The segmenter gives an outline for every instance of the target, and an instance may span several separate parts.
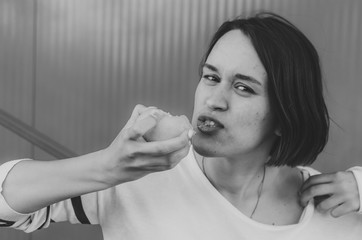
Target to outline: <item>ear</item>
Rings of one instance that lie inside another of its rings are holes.
[[[277,135],[279,137],[283,136],[282,135],[280,127],[277,127],[274,132],[276,136]]]

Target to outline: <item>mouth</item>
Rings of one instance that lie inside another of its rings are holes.
[[[224,128],[224,125],[217,120],[211,117],[203,115],[202,115],[198,117],[197,123],[197,127],[199,131],[205,134],[209,134],[208,135],[212,134],[221,129]]]

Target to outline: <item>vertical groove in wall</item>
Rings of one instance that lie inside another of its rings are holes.
[[[31,112],[32,110],[31,117],[31,121],[30,125],[35,128],[36,126],[36,99],[37,93],[36,95],[37,75],[37,18],[38,14],[37,13],[37,0],[34,0],[33,11],[33,35],[32,44],[33,42],[32,51],[32,78],[31,80],[32,84],[31,93],[32,91]],[[33,144],[31,147],[31,152],[30,157],[34,158],[34,152],[35,150]]]

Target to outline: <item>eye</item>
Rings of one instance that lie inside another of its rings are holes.
[[[210,83],[216,83],[220,82],[220,78],[218,76],[211,74],[206,74],[202,76],[202,79]]]
[[[243,84],[239,83],[238,83],[234,85],[235,89],[238,89],[236,90],[243,93],[254,94],[255,94],[255,91],[251,88]]]

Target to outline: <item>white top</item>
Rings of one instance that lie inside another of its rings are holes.
[[[170,171],[155,173],[135,181],[127,183],[102,191],[81,196],[84,213],[91,224],[101,224],[104,240],[140,240],[144,239],[151,240],[218,240],[225,239],[229,240],[252,239],[264,240],[277,239],[296,239],[327,239],[360,240],[362,235],[362,214],[354,213],[335,219],[328,214],[322,214],[315,210],[313,202],[310,202],[301,215],[300,221],[296,224],[281,226],[276,226],[259,223],[244,215],[229,202],[211,185],[198,166],[192,151],[180,164]],[[73,223],[79,223],[80,209],[79,204],[68,200],[56,204],[29,215],[20,214],[11,209],[0,193],[0,220],[0,224],[7,225],[28,232],[36,230],[40,227],[47,227],[51,221],[69,221]],[[16,162],[12,161],[0,166],[0,186],[12,167]],[[318,172],[310,168],[300,168],[312,175]],[[356,177],[359,181],[359,189],[361,190],[361,177]],[[357,174],[361,174],[361,169],[355,169]]]

